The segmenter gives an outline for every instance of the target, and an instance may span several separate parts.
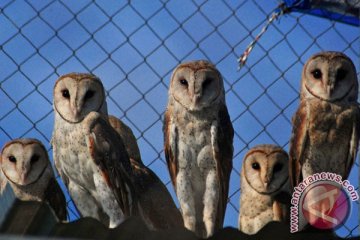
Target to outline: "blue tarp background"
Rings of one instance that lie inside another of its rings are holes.
[[[343,22],[349,24],[358,26],[360,25],[359,18],[359,13],[360,1],[348,0],[349,1],[333,0],[284,0],[285,5],[293,11],[297,11],[322,17],[328,18],[332,20]]]

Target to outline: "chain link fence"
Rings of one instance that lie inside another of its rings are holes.
[[[172,70],[182,61],[197,59],[207,59],[213,62],[223,74],[228,108],[235,129],[233,171],[231,176],[229,200],[224,226],[237,226],[240,190],[240,172],[243,156],[250,147],[262,143],[275,143],[287,149],[291,132],[291,118],[298,105],[298,95],[302,66],[311,55],[322,50],[335,50],[344,52],[352,59],[359,71],[359,28],[300,13],[288,13],[272,24],[253,50],[245,66],[238,71],[237,59],[260,30],[279,2],[247,0],[231,1],[205,0],[138,1],[44,0],[0,0],[0,144],[17,137],[34,137],[43,141],[52,157],[50,142],[53,127],[52,88],[59,75],[71,72],[92,72],[101,78],[107,91],[109,113],[120,118],[131,127],[138,141],[144,163],[160,176],[176,201],[167,170],[163,149],[162,120],[167,101],[167,90]],[[359,202],[356,202],[348,219],[337,232],[342,237],[359,236]],[[359,159],[357,159],[349,179],[358,190],[359,184]],[[70,221],[79,218],[68,195]]]

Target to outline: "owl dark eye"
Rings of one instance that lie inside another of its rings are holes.
[[[62,96],[67,99],[71,98],[70,97],[70,94],[68,90],[66,89],[65,89],[60,92],[62,92]]]
[[[283,166],[282,164],[279,163],[275,164],[275,165],[273,169],[273,172],[278,172],[282,170]]]
[[[315,69],[315,70],[311,72],[314,78],[317,79],[321,79],[322,78],[322,74],[321,70],[317,69]]]
[[[86,100],[92,98],[94,96],[95,92],[91,90],[90,90],[86,92],[85,97]]]
[[[203,83],[202,86],[204,89],[210,85],[212,81],[212,79],[211,78],[207,78]]]
[[[253,163],[252,164],[252,168],[255,170],[259,170],[260,168],[260,167],[259,163],[255,162]]]
[[[35,155],[32,156],[30,161],[32,162],[30,163],[34,163],[38,161],[39,160],[39,156],[35,154]]]
[[[347,75],[347,71],[344,69],[339,69],[337,72],[336,76],[336,80],[343,80],[346,76]]]
[[[184,79],[181,79],[180,82],[181,85],[188,86],[188,82]]]
[[[13,156],[9,156],[8,158],[10,162],[15,163],[16,163],[16,158]]]

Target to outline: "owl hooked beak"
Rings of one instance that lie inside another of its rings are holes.
[[[75,108],[74,110],[73,108],[73,113],[75,118],[79,118],[80,114],[80,110]]]
[[[194,105],[197,105],[198,104],[200,100],[202,95],[200,94],[202,93],[195,93],[193,97],[193,101]]]
[[[335,89],[335,84],[331,82],[329,82],[329,83],[326,87],[326,91],[329,97],[331,97],[331,96],[333,93]]]
[[[25,173],[22,173],[20,176],[20,183],[24,184],[26,182],[27,176],[29,174]]]
[[[79,118],[80,116],[82,106],[78,106],[80,105],[78,104],[74,101],[72,101],[70,107],[72,112],[75,118]]]
[[[192,102],[190,109],[191,110],[196,110],[200,109],[199,106],[200,108],[199,104],[202,96],[202,93],[200,89],[194,89],[194,90],[190,92],[190,95]],[[196,88],[195,85],[194,88]]]
[[[19,180],[19,184],[21,185],[25,185],[27,181],[28,173],[29,173],[27,168],[25,165],[21,167],[21,170],[19,176],[20,176]]]
[[[263,177],[263,183],[265,188],[267,189],[270,182],[271,182],[272,178],[272,174],[267,174],[267,175]]]

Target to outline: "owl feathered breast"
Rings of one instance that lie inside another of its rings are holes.
[[[232,163],[233,149],[232,140],[234,135],[234,131],[231,122],[226,106],[224,104],[220,104],[219,110],[217,114],[218,123],[217,140],[220,146],[214,151],[217,171],[219,181],[220,190],[218,206],[216,224],[218,228],[222,227],[224,219],[227,202],[227,198],[229,189],[229,181],[232,168]],[[179,154],[172,148],[170,138],[172,122],[172,109],[168,108],[164,117],[164,130],[165,148],[164,146],[166,160],[172,183],[176,190],[176,177],[179,169],[177,155]],[[178,142],[175,138],[173,142]]]
[[[346,180],[356,157],[360,133],[360,111],[358,106],[354,104],[350,105],[338,105],[316,99],[302,102],[293,118],[293,131],[291,140],[290,157],[290,174],[293,187],[303,181],[302,168],[306,161],[312,159],[313,162],[312,169],[314,173],[324,171],[338,173]]]

